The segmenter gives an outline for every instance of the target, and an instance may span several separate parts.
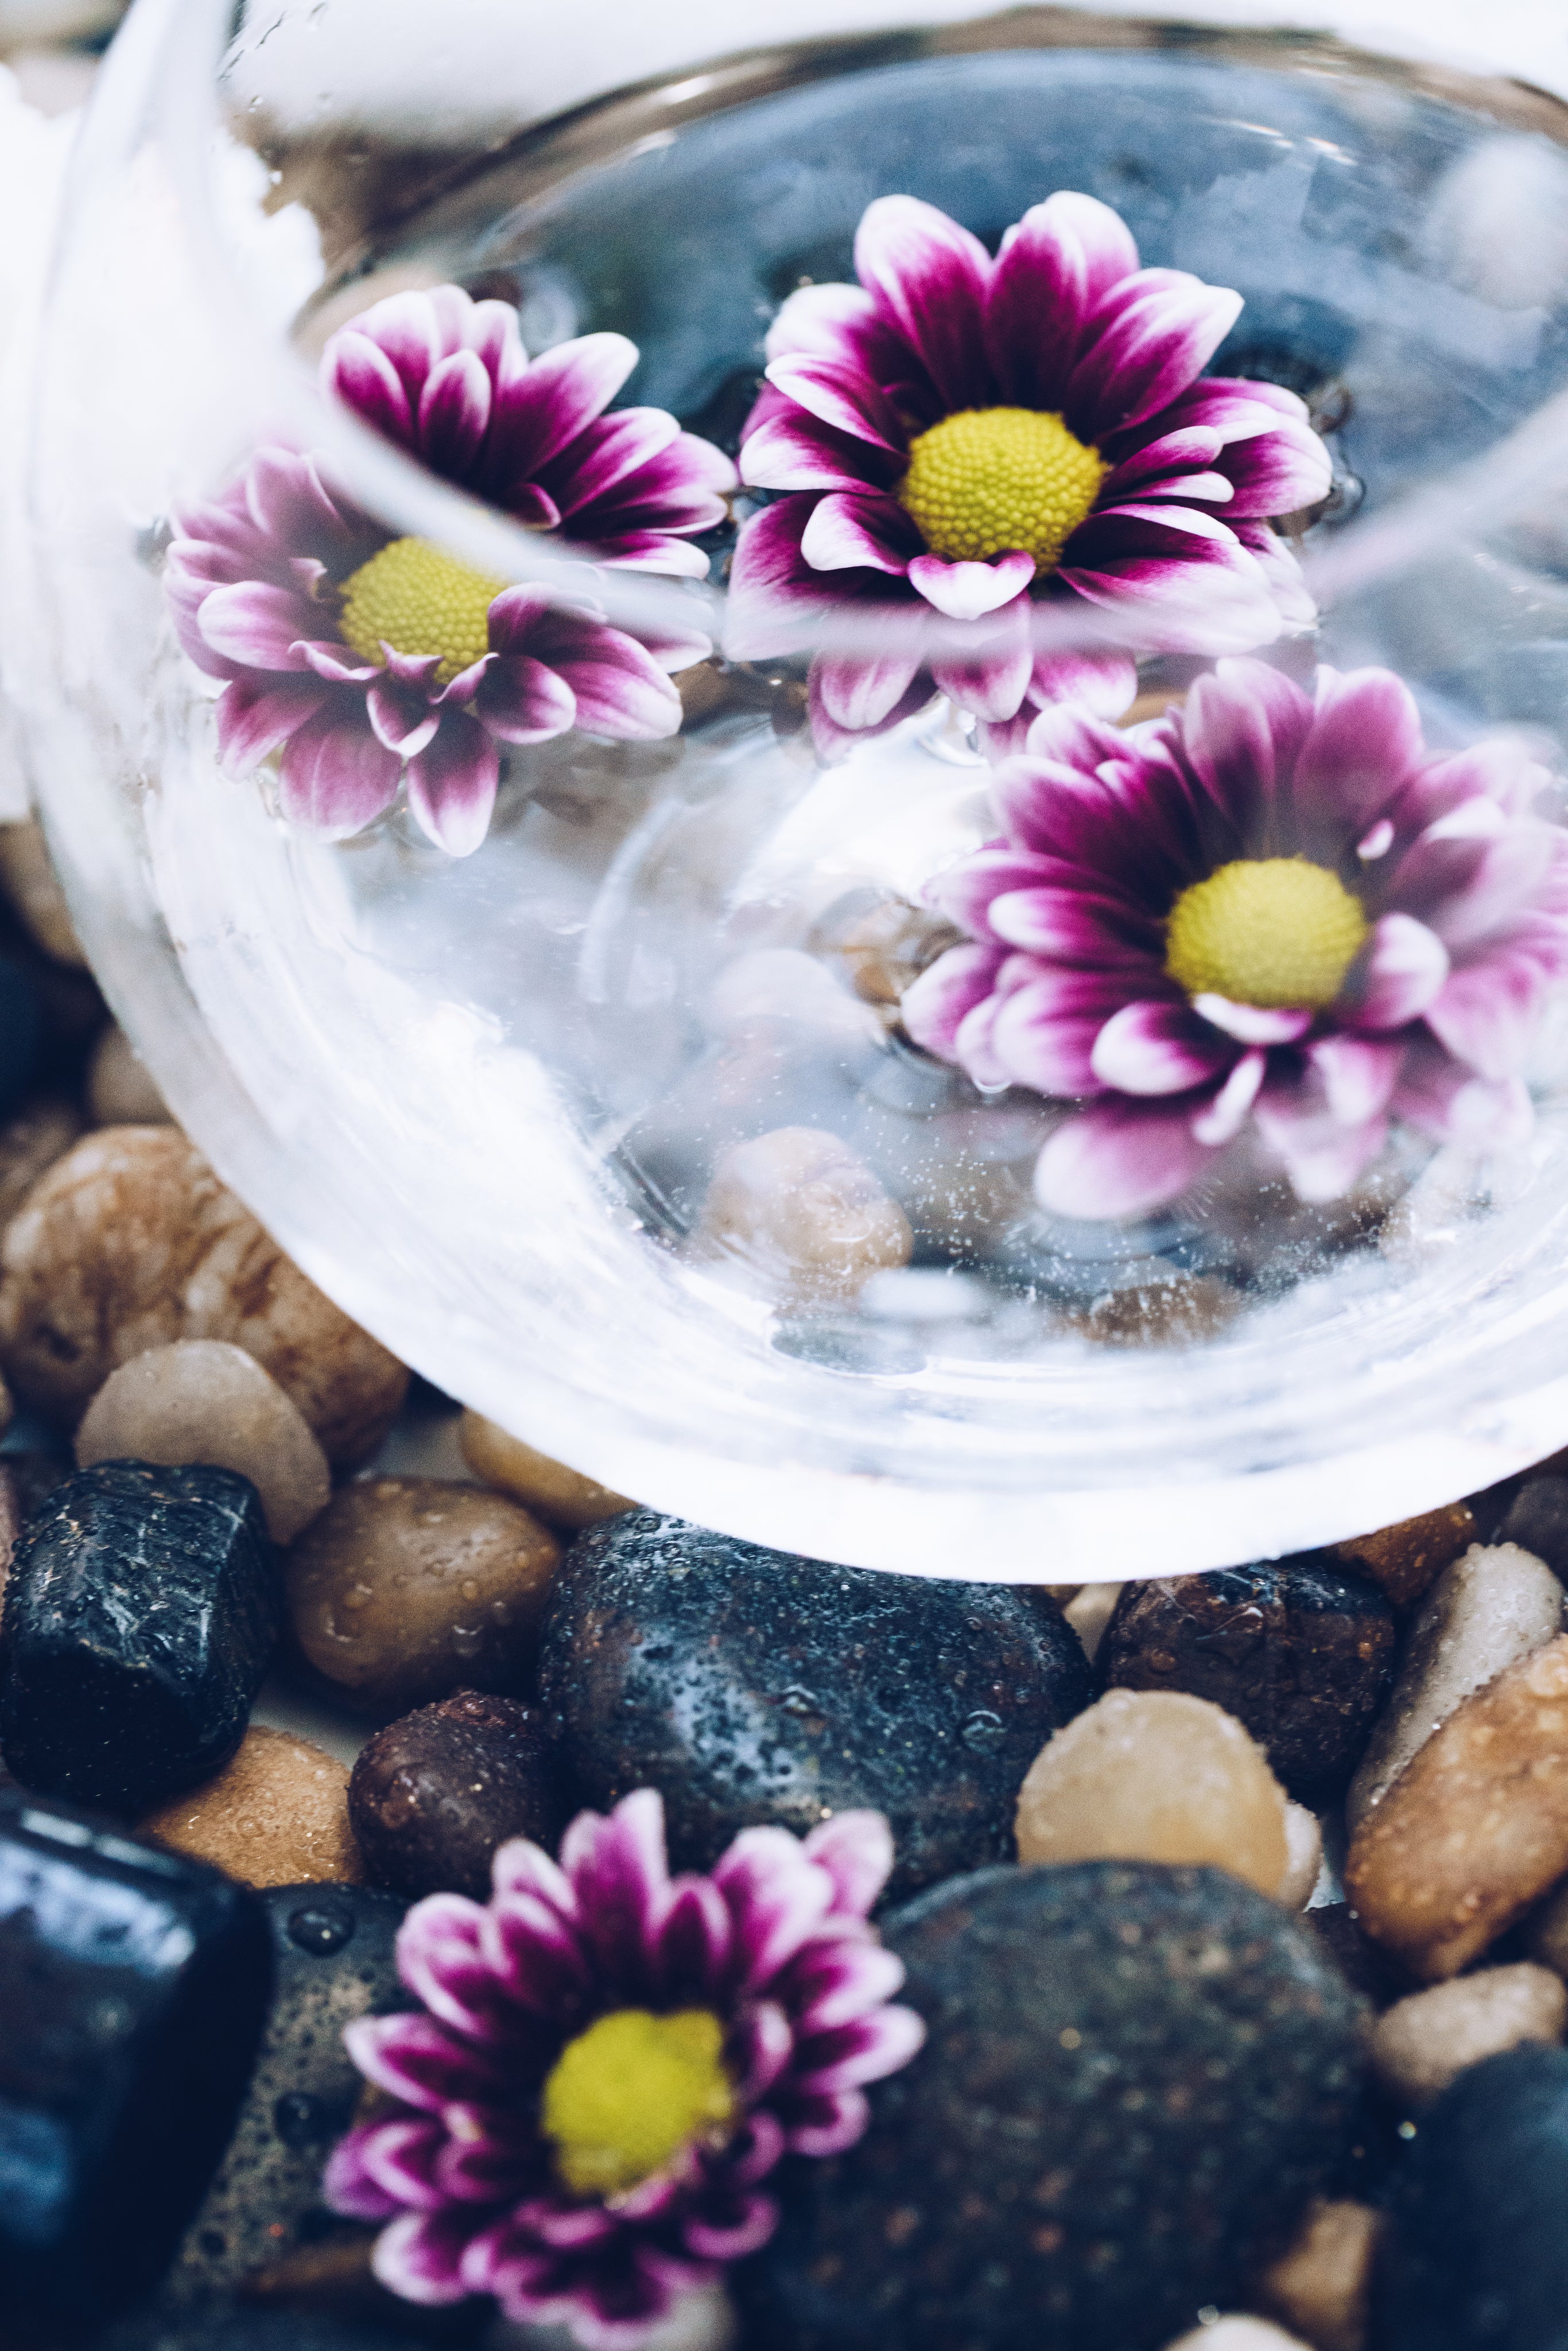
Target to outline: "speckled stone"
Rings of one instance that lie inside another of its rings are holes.
[[[1547,1475],[1530,1478],[1518,1491],[1498,1531],[1498,1541],[1512,1543],[1541,1559],[1561,1579],[1568,1579],[1568,1476]]]
[[[643,1783],[663,1791],[674,1865],[707,1867],[743,1825],[773,1821],[803,1834],[831,1811],[871,1805],[888,1814],[896,1844],[895,1892],[1013,1854],[1013,1814],[1023,1775],[1046,1738],[1089,1702],[1091,1676],[1079,1642],[1046,1600],[1003,1586],[940,1582],[828,1566],[704,1531],[652,1510],[638,1510],[580,1535],[564,1557],[540,1648],[540,1695],[579,1796],[601,1810]]]
[[[1262,1748],[1276,1775],[1293,1796],[1319,1802],[1343,1787],[1354,1769],[1391,1677],[1396,1635],[1394,1608],[1373,1582],[1318,1552],[1214,1573],[1126,1583],[1102,1643],[1098,1663],[1107,1687],[1180,1691],[1210,1699],[1240,1720]]]
[[[846,2155],[801,2166],[789,2177],[780,2232],[740,2277],[760,2351],[1155,2351],[1210,2307],[1245,2307],[1244,2281],[1286,2241],[1348,2147],[1361,2082],[1357,2003],[1296,1922],[1251,1889],[1217,1870],[1094,1863],[1022,1871],[989,1870],[936,1888],[885,1924],[884,1937],[909,1970],[902,1997],[927,2019],[929,2041],[905,2070],[871,2089],[871,2129]]]
[[[379,1731],[361,1752],[350,1781],[350,1820],[371,1880],[411,1896],[452,1890],[483,1900],[491,1892],[491,1861],[497,1844],[520,1835],[553,1852],[569,1816],[556,1761],[538,1708],[476,1691],[460,1691],[445,1701],[415,1711]]]

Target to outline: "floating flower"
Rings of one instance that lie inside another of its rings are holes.
[[[746,658],[801,649],[841,621],[888,629],[884,646],[820,653],[811,668],[812,724],[824,757],[909,715],[940,690],[983,723],[992,757],[1020,748],[1030,720],[1049,702],[1072,698],[1114,717],[1134,694],[1134,651],[1223,654],[1254,648],[1314,618],[1298,568],[1267,520],[1320,501],[1330,488],[1331,465],[1297,396],[1268,383],[1197,378],[1239,316],[1241,297],[1179,271],[1141,268],[1134,238],[1115,213],[1089,196],[1059,192],[1009,230],[994,263],[977,239],[932,206],[904,195],[878,199],[862,218],[854,255],[861,285],[809,286],[789,298],[769,335],[768,381],[745,429],[740,470],[747,485],[787,493],[745,524],[735,555],[727,650]],[[1042,604],[1095,643],[1071,651],[1036,643]]]
[[[390,2223],[376,2241],[375,2271],[396,2294],[431,2304],[491,2293],[512,2319],[567,2323],[596,2351],[635,2346],[679,2298],[768,2240],[778,2209],[761,2184],[784,2155],[827,2156],[852,2145],[869,2120],[862,2085],[898,2069],[920,2045],[924,2027],[911,2010],[887,2004],[904,1973],[866,1922],[893,1860],[882,1815],[847,1812],[799,1840],[779,1827],[742,1831],[708,1876],[668,1876],[660,1796],[643,1789],[603,1817],[585,1811],[565,1833],[559,1865],[520,1838],[497,1851],[489,1905],[442,1894],[414,1906],[399,1931],[398,1969],[423,2011],[356,2022],[344,2037],[360,2070],[398,2103],[394,2116],[354,2129],[331,2158],[325,2189],[337,2210]]]
[[[1304,1200],[1337,1197],[1377,1155],[1396,1118],[1438,1140],[1503,1148],[1528,1135],[1533,1115],[1521,1071],[1547,990],[1568,972],[1568,838],[1527,810],[1544,777],[1516,744],[1500,739],[1441,756],[1427,749],[1409,691],[1387,671],[1320,672],[1314,698],[1261,662],[1228,659],[1194,685],[1184,711],[1123,733],[1083,713],[1051,711],[1034,722],[1027,754],[1002,766],[994,780],[1004,834],[933,884],[931,898],[970,935],[917,979],[903,1001],[909,1033],[986,1087],[1019,1083],[1051,1097],[1092,1098],[1050,1137],[1036,1169],[1036,1194],[1049,1210],[1082,1218],[1136,1215],[1174,1198],[1250,1120]]]
[[[419,538],[395,537],[347,500],[321,460],[275,447],[259,451],[222,496],[181,517],[165,572],[180,642],[201,668],[225,682],[217,706],[221,756],[233,772],[246,773],[280,749],[280,804],[289,820],[329,838],[356,832],[389,808],[406,772],[410,807],[425,832],[455,856],[484,840],[498,779],[500,745],[538,743],[576,726],[619,738],[661,737],[679,728],[681,703],[668,674],[705,657],[710,643],[696,631],[639,640],[607,623],[588,583],[567,593],[487,578]],[[653,408],[603,413],[636,361],[636,348],[618,334],[591,334],[528,360],[510,307],[446,287],[388,298],[335,334],[323,355],[325,386],[358,415],[439,475],[595,563],[701,577],[707,560],[689,538],[722,520],[736,475],[727,459]]]

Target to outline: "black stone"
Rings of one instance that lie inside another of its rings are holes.
[[[0,2311],[7,2319],[94,2320],[131,2307],[162,2275],[224,2149],[260,2037],[272,1973],[266,1918],[256,1896],[203,1864],[136,1844],[71,1808],[0,1791]]]
[[[1124,1585],[1106,1629],[1097,1662],[1106,1687],[1184,1692],[1216,1702],[1239,1719],[1262,1747],[1277,1776],[1293,1797],[1317,1802],[1343,1788],[1358,1761],[1392,1676],[1396,1622],[1389,1601],[1375,1583],[1320,1552],[1308,1552],[1271,1562]]]
[[[579,1798],[601,1809],[642,1784],[662,1791],[674,1865],[707,1867],[743,1825],[774,1822],[803,1834],[831,1812],[868,1805],[888,1815],[897,1855],[892,1890],[906,1893],[948,1874],[1013,1855],[1015,1800],[1025,1771],[1051,1734],[1089,1702],[1092,1681],[1080,1642],[1060,1614],[1014,1589],[856,1571],[772,1552],[643,1509],[589,1531],[570,1546],[558,1576],[541,1644],[539,1693]]]
[[[259,2057],[226,2156],[187,2232],[165,2293],[172,2307],[232,2289],[329,2231],[333,2225],[320,2198],[321,2171],[333,2145],[350,2125],[364,2083],[342,2047],[342,2029],[355,2018],[410,2005],[396,1974],[393,1940],[406,1904],[391,1895],[367,1888],[309,1884],[269,1890],[261,1897],[268,1916],[277,1988]]]
[[[16,1778],[26,1787],[131,1813],[213,1773],[235,1751],[278,1635],[282,1609],[279,1580],[258,1497],[249,1479],[214,1466],[165,1468],[121,1459],[78,1471],[55,1490],[24,1531],[14,1552],[0,1633],[0,1750]]]
[[[1499,1529],[1495,1540],[1515,1543],[1538,1557],[1561,1578],[1568,1578],[1568,1478],[1552,1474],[1530,1478],[1519,1490]]]
[[[19,1102],[38,1066],[44,1023],[37,988],[19,960],[0,955],[0,1116],[7,1115]]]
[[[1372,2340],[1381,2351],[1564,2351],[1568,2332],[1568,2051],[1531,2045],[1492,2057],[1464,2071],[1422,2119],[1392,2197],[1393,2227],[1379,2281]]]
[[[1302,1914],[1302,1922],[1326,1955],[1338,1965],[1352,1988],[1379,2011],[1391,2005],[1416,1987],[1393,1955],[1366,1934],[1348,1904],[1343,1902],[1317,1907]]]
[[[909,1970],[901,1997],[926,2019],[928,2042],[906,2069],[871,2089],[871,2128],[850,2152],[787,2172],[780,2231],[738,2280],[762,2351],[1156,2351],[1195,2325],[1203,2307],[1246,2307],[1246,2283],[1293,2231],[1306,2199],[1333,2178],[1351,2142],[1358,2116],[1360,2005],[1294,1919],[1239,1881],[1214,1869],[1092,1863],[982,1873],[935,1889],[884,1925],[884,1938]]]
[[[461,1690],[446,1700],[420,1708],[379,1731],[361,1750],[350,1779],[348,1802],[351,1826],[371,1882],[415,1896],[443,1889],[488,1898],[493,1853],[507,1837],[523,1836],[553,1851],[569,1815],[556,1758],[539,1710],[509,1698]]]

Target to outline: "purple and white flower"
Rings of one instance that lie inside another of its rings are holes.
[[[867,1922],[894,1858],[887,1825],[877,1813],[843,1813],[799,1840],[777,1826],[742,1831],[708,1876],[668,1875],[660,1796],[643,1789],[602,1816],[585,1811],[565,1833],[559,1863],[520,1838],[497,1851],[490,1903],[438,1894],[411,1909],[398,1935],[398,1968],[420,2011],[352,2023],[344,2037],[358,2067],[396,2103],[393,2113],[351,2131],[329,2163],[325,2192],[338,2211],[386,2223],[375,2244],[376,2274],[399,2295],[434,2304],[489,2293],[514,2320],[568,2323],[590,2351],[630,2351],[679,2299],[768,2241],[779,2213],[764,2184],[785,2154],[820,2158],[853,2145],[870,2118],[862,2085],[899,2069],[920,2046],[925,2028],[914,2011],[889,2003],[904,1973]]]
[[[1409,691],[1388,671],[1320,672],[1313,695],[1260,661],[1227,660],[1194,685],[1184,710],[1122,733],[1083,712],[1048,712],[994,779],[1002,835],[933,883],[929,895],[969,936],[925,972],[903,1000],[908,1033],[987,1088],[1014,1084],[1085,1103],[1053,1132],[1036,1167],[1036,1196],[1050,1211],[1078,1217],[1127,1217],[1155,1209],[1184,1191],[1249,1123],[1304,1200],[1328,1200],[1350,1187],[1383,1148],[1393,1121],[1475,1150],[1511,1147],[1529,1135],[1533,1113],[1521,1072],[1543,1004],[1568,971],[1568,837],[1530,811],[1545,777],[1517,742],[1500,738],[1447,754],[1427,749]]]
[[[721,522],[737,476],[727,459],[656,409],[605,410],[637,360],[636,348],[620,335],[592,334],[528,360],[511,308],[448,287],[390,297],[336,333],[322,359],[326,390],[434,472],[568,547],[584,561],[580,583],[563,591],[488,579],[423,540],[395,537],[350,501],[320,459],[277,447],[260,450],[220,497],[181,515],[165,576],[177,631],[187,654],[225,685],[216,704],[221,756],[232,773],[248,773],[277,752],[280,808],[288,820],[330,839],[359,831],[391,806],[406,774],[409,805],[423,831],[453,855],[467,854],[485,838],[498,781],[500,747],[540,742],[576,727],[623,739],[665,737],[680,726],[680,701],[669,674],[706,656],[710,641],[695,629],[638,638],[608,624],[593,594],[593,564],[702,577],[707,561],[691,537]]]
[[[857,640],[820,652],[811,667],[812,725],[823,757],[899,722],[940,691],[980,721],[993,758],[1019,749],[1038,710],[1070,698],[1114,717],[1133,700],[1134,653],[1243,653],[1315,618],[1297,565],[1269,521],[1320,502],[1331,486],[1331,465],[1298,397],[1269,383],[1198,378],[1239,314],[1241,297],[1180,271],[1141,267],[1134,238],[1113,210],[1083,194],[1061,192],[1008,230],[995,262],[973,235],[930,205],[902,194],[873,201],[861,221],[854,254],[860,285],[808,286],[789,298],[769,334],[768,380],[745,429],[740,464],[746,484],[784,494],[744,525],[734,560],[727,651],[744,658],[797,651],[853,627]]]

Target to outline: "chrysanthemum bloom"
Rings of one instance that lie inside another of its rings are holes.
[[[451,854],[467,854],[485,838],[498,779],[499,745],[538,743],[574,727],[633,740],[674,733],[681,706],[668,673],[705,657],[710,643],[695,630],[640,641],[606,622],[588,584],[568,594],[488,579],[421,539],[394,537],[345,498],[319,460],[274,447],[258,453],[220,498],[182,516],[165,574],[181,643],[203,670],[225,681],[217,706],[221,755],[232,772],[247,773],[280,748],[279,802],[289,820],[330,838],[356,832],[390,807],[406,770],[409,803],[423,830]],[[636,348],[618,334],[591,334],[528,360],[511,308],[446,287],[386,298],[331,338],[322,361],[328,392],[434,471],[594,563],[702,577],[707,560],[689,538],[722,520],[736,477],[728,460],[658,409],[603,413],[636,361]]]
[[[806,287],[787,300],[769,335],[768,381],[747,424],[740,459],[745,483],[787,494],[745,524],[734,559],[727,651],[749,658],[825,643],[810,674],[813,728],[824,757],[913,713],[939,690],[983,723],[991,757],[1019,748],[1030,720],[1049,702],[1073,698],[1113,717],[1134,698],[1134,652],[1219,654],[1247,651],[1314,618],[1297,565],[1268,523],[1325,496],[1332,467],[1298,397],[1271,384],[1198,377],[1241,310],[1241,297],[1178,271],[1140,268],[1136,244],[1115,213],[1092,197],[1060,192],[1007,232],[994,263],[977,238],[930,205],[901,195],[873,202],[855,239],[860,284]],[[1042,606],[1092,643],[1065,649],[1038,643]],[[885,622],[885,644],[831,646],[834,614],[861,629]]]
[[[597,2351],[634,2346],[676,2300],[768,2240],[778,2213],[762,2184],[785,2153],[823,2157],[853,2144],[869,2119],[862,2085],[898,2069],[919,2047],[925,2028],[911,2010],[887,2004],[904,1973],[866,1921],[893,1861],[886,1823],[876,1813],[844,1813],[800,1841],[779,1827],[743,1831],[708,1876],[668,1876],[660,1796],[644,1789],[606,1816],[582,1813],[562,1839],[559,1865],[523,1839],[497,1853],[490,1904],[438,1895],[413,1907],[399,1933],[398,1969],[424,2012],[360,2021],[344,2036],[356,2064],[399,2104],[395,2114],[353,2130],[329,2161],[325,2191],[337,2210],[390,2223],[376,2241],[376,2273],[404,2298],[435,2304],[488,2293],[517,2320],[565,2321]]]
[[[1410,693],[1387,671],[1320,672],[1314,698],[1263,663],[1229,659],[1195,684],[1183,712],[1125,732],[1063,709],[1036,721],[1027,754],[1000,768],[994,783],[1004,834],[933,884],[932,897],[974,942],[947,950],[905,995],[903,1013],[912,1037],[988,1087],[1019,1083],[1051,1097],[1092,1098],[1047,1141],[1035,1185],[1046,1208],[1082,1218],[1132,1216],[1173,1199],[1249,1121],[1304,1200],[1328,1200],[1349,1187],[1381,1150],[1396,1118],[1432,1137],[1485,1148],[1511,1146],[1528,1134],[1533,1113],[1521,1072],[1547,991],[1568,972],[1568,838],[1527,811],[1544,778],[1516,744],[1497,739],[1449,755],[1428,751]]]

